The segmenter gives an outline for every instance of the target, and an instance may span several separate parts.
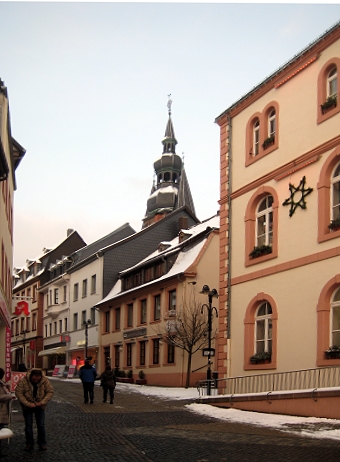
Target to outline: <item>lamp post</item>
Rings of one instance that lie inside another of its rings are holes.
[[[211,355],[212,351],[211,346],[212,318],[213,311],[215,311],[216,317],[218,317],[218,312],[216,308],[212,306],[212,301],[213,297],[218,298],[218,293],[216,289],[210,289],[208,285],[204,285],[200,293],[208,295],[208,304],[202,304],[202,314],[205,307],[208,312],[208,347],[207,354],[208,358],[207,381],[207,395],[211,395]],[[215,351],[213,351],[214,356]]]
[[[83,322],[83,324],[85,328],[85,359],[86,361],[88,354],[87,356],[88,350],[88,328],[90,324],[91,326],[91,321],[89,318],[88,320]]]

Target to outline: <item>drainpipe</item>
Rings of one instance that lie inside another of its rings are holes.
[[[229,142],[228,147],[228,177],[229,181],[228,188],[228,247],[228,266],[227,289],[227,295],[228,293],[227,302],[227,346],[228,350],[227,363],[227,374],[229,377],[230,371],[230,333],[231,311],[231,257],[232,229],[231,225],[232,211],[231,203],[232,183],[231,178],[232,180],[232,129],[231,118],[228,114],[228,123],[229,127],[228,138]]]

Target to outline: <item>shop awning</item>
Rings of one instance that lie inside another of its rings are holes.
[[[60,346],[62,347],[51,348],[47,350],[43,350],[38,353],[38,356],[43,356],[55,354],[65,354],[66,350],[66,347],[64,346]]]

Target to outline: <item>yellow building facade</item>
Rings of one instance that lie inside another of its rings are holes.
[[[340,354],[330,352],[340,346],[340,242],[340,192],[340,113],[338,80],[340,68],[340,22],[331,29],[219,116],[216,121],[220,127],[221,152],[220,243],[220,318],[224,317],[219,339],[219,372],[225,376],[241,376],[266,372],[284,372],[340,364]]]

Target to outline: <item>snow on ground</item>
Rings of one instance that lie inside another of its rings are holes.
[[[340,441],[340,420],[322,418],[306,417],[300,417],[284,415],[268,414],[253,412],[243,411],[235,409],[222,409],[206,404],[191,403],[186,405],[187,409],[192,412],[229,422],[242,423],[258,426],[268,427],[309,437],[335,439]],[[142,394],[149,396],[155,396],[165,399],[169,398],[178,400],[195,399],[199,397],[197,388],[176,388],[118,383],[116,391],[119,393],[119,389]],[[80,379],[67,379],[68,382],[74,382],[79,383]],[[95,385],[99,385],[98,381]]]

